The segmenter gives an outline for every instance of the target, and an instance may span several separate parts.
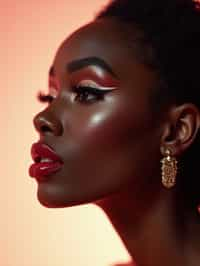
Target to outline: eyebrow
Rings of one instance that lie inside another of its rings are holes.
[[[79,70],[85,67],[90,66],[94,66],[94,65],[104,69],[105,71],[109,72],[112,76],[117,77],[117,76],[113,71],[109,64],[104,61],[104,60],[98,57],[86,57],[88,58],[84,58],[72,61],[69,63],[68,63],[66,67],[68,72],[71,73]]]
[[[117,76],[109,65],[108,63],[107,63],[102,59],[98,57],[86,57],[88,58],[77,59],[79,60],[74,60],[67,64],[66,67],[67,71],[70,73],[77,71],[85,67],[93,65],[103,68],[104,70],[108,72],[116,78],[117,78]],[[55,77],[55,70],[53,65],[52,65],[49,70],[49,76],[53,77],[54,75]]]

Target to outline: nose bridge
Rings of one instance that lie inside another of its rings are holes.
[[[63,126],[61,121],[58,116],[57,117],[53,111],[49,108],[50,106],[49,107],[39,113],[34,117],[33,122],[36,129],[40,134],[52,134],[56,136],[61,136],[63,133]]]

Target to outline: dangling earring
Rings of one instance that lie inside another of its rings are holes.
[[[161,170],[162,168],[162,183],[166,188],[170,188],[174,186],[175,186],[176,182],[177,166],[177,162],[176,158],[171,156],[171,151],[167,148],[164,152],[162,147],[162,152],[164,156],[162,160],[161,161],[162,165]]]

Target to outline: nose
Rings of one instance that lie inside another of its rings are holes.
[[[47,134],[51,134],[57,136],[61,136],[63,133],[63,127],[61,122],[56,118],[51,115],[51,114],[44,111],[42,111],[34,117],[33,122],[34,125],[37,131],[42,135]]]

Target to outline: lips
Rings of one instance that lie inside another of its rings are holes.
[[[60,156],[57,155],[53,149],[46,144],[37,142],[39,143],[34,143],[31,148],[31,156],[35,163],[30,166],[29,170],[29,174],[31,177],[35,177],[38,181],[46,181],[48,180],[50,176],[56,172],[60,171],[63,166],[63,162]]]
[[[57,155],[53,149],[46,144],[37,142],[39,143],[34,143],[31,148],[31,155],[33,160],[37,163],[41,161],[41,159],[49,159],[54,162],[58,162],[63,163],[62,159]]]

